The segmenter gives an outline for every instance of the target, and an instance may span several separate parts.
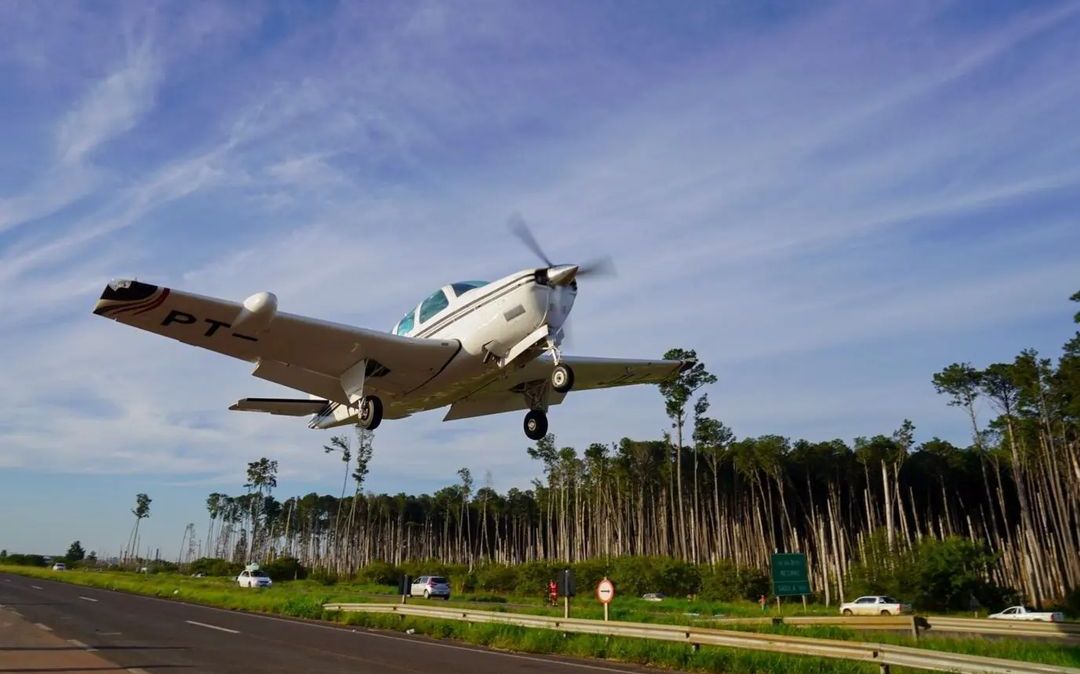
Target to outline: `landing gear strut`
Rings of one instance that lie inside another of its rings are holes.
[[[375,430],[381,422],[383,415],[383,406],[381,400],[375,396],[366,396],[361,399],[359,406],[358,419],[358,425],[367,430]]]
[[[566,393],[572,389],[574,382],[574,375],[573,371],[569,366],[562,364],[558,364],[553,370],[551,376],[551,383],[553,390],[559,393]]]
[[[532,410],[526,414],[523,425],[526,436],[532,440],[539,440],[546,436],[548,428],[548,421],[545,412],[540,410]]]

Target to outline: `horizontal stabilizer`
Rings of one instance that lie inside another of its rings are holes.
[[[235,411],[245,411],[269,413],[273,415],[296,416],[306,416],[318,414],[326,409],[329,401],[320,399],[291,399],[269,398],[245,398],[232,405],[229,409]]]

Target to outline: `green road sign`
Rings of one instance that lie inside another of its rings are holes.
[[[795,596],[812,594],[808,574],[806,556],[800,553],[792,553],[788,554],[773,554],[771,563],[772,585],[774,596]]]

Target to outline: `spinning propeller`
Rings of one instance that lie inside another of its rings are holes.
[[[595,276],[612,276],[615,272],[614,265],[609,255],[591,259],[579,265],[558,265],[552,262],[545,253],[526,222],[518,212],[510,217],[508,224],[511,232],[525,244],[546,265],[548,280],[552,285],[567,285],[576,278],[590,275]]]

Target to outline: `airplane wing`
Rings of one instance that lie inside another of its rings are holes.
[[[420,387],[441,371],[462,348],[458,340],[410,338],[276,311],[276,299],[246,304],[211,298],[135,281],[114,281],[105,288],[94,309],[94,313],[122,323],[256,364],[253,375],[332,401],[348,404],[348,397],[342,387],[341,376],[360,361],[367,360],[364,392],[402,394]]]
[[[560,404],[566,396],[551,389],[549,379],[554,363],[548,356],[542,356],[513,371],[454,403],[444,418],[444,421],[529,409],[524,391],[529,388],[540,392],[548,406]],[[672,377],[691,363],[673,360],[637,360],[564,356],[561,361],[574,371],[574,391],[607,388],[637,384],[658,384]]]

